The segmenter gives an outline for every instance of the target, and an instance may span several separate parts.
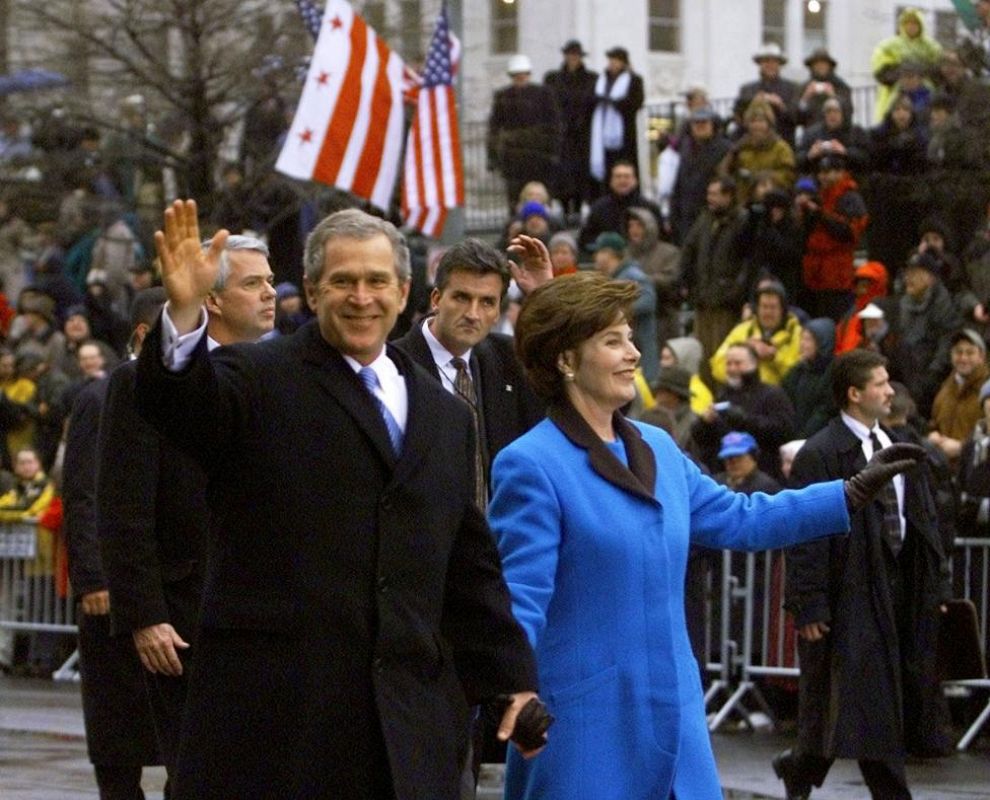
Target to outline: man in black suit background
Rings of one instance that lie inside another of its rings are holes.
[[[526,381],[523,370],[515,356],[511,337],[493,332],[511,277],[507,259],[493,247],[478,239],[467,239],[449,248],[440,259],[431,296],[432,313],[394,343],[437,379],[446,390],[465,401],[476,414],[479,437],[483,485],[487,490],[491,462],[500,450],[543,418],[544,409]]]
[[[784,782],[788,800],[806,800],[825,779],[835,758],[856,758],[871,796],[877,800],[911,800],[905,772],[905,753],[931,756],[949,751],[941,722],[945,711],[934,664],[940,607],[949,597],[948,575],[927,468],[916,468],[896,478],[867,505],[851,513],[850,535],[813,541],[786,550],[787,573],[785,607],[794,615],[800,662],[798,744],[773,758],[774,771]],[[832,390],[840,414],[805,443],[794,460],[790,480],[798,487],[819,481],[853,476],[880,449],[890,447],[897,436],[881,424],[890,414],[893,395],[883,355],[857,348],[833,362]]]
[[[155,235],[169,301],[139,360],[137,391],[140,407],[168,436],[201,461],[210,478],[211,543],[198,644],[180,740],[176,798],[346,797],[439,800],[457,798],[468,705],[511,694],[499,737],[510,738],[520,709],[535,696],[535,663],[524,633],[514,620],[493,539],[474,499],[474,430],[469,410],[385,340],[408,296],[409,253],[394,226],[356,210],[338,212],[317,225],[306,244],[306,299],[317,316],[294,335],[206,356],[201,308],[215,275],[226,232],[220,231],[205,254],[199,246],[195,203],[178,201],[166,211],[165,230]]]
[[[181,716],[186,694],[205,565],[209,515],[206,499],[207,478],[197,461],[167,441],[138,412],[135,400],[136,360],[121,365],[111,376],[102,415],[98,452],[100,478],[97,502],[102,553],[111,599],[111,617],[114,635],[129,635],[146,670],[156,731],[169,775],[174,774]],[[275,312],[274,274],[269,264],[267,246],[255,237],[229,236],[219,257],[218,275],[204,302],[207,318],[207,350],[239,342],[254,342],[273,329]],[[134,318],[131,345],[136,356],[167,298],[163,288],[155,293],[156,303],[147,304]]]

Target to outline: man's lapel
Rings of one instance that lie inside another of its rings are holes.
[[[408,332],[401,339],[394,343],[403,351],[410,356],[412,360],[423,368],[440,382],[442,379],[431,351],[422,330],[422,320],[416,322]]]
[[[334,398],[356,422],[359,428],[367,434],[383,459],[390,467],[394,467],[396,460],[385,424],[374,397],[369,393],[353,370],[340,353],[322,338],[317,324],[313,322],[303,328],[296,335],[301,342],[303,362],[311,368],[313,377],[318,386]]]

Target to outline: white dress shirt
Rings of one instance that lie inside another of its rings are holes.
[[[873,447],[870,437],[871,433],[876,434],[883,448],[890,446],[893,442],[877,423],[873,428],[869,428],[846,413],[841,411],[842,422],[861,440],[862,450],[867,461],[873,456]],[[903,474],[898,474],[893,479],[894,486],[897,498],[900,522],[901,535],[902,541],[906,533],[906,521],[904,513],[905,480]]]
[[[441,377],[441,383],[446,390],[452,394],[456,394],[455,385],[457,371],[455,366],[450,362],[457,357],[448,351],[432,332],[429,324],[433,316],[422,322],[422,331],[435,363]],[[471,348],[460,357],[470,366]],[[468,374],[472,381],[474,380],[469,367]]]

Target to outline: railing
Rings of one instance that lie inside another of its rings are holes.
[[[709,718],[709,730],[716,731],[733,713],[750,725],[750,712],[743,700],[749,698],[772,720],[774,716],[760,689],[759,678],[797,678],[800,673],[797,652],[797,639],[791,619],[784,613],[785,573],[781,551],[741,554],[724,551],[720,573],[712,582],[713,593],[706,614],[706,628],[717,634],[717,639],[706,638],[706,652],[712,656],[705,669],[715,676],[705,696],[706,709],[718,698],[724,698]],[[982,655],[985,659],[990,629],[990,539],[960,538],[955,541],[952,563],[954,597],[971,600],[976,606]],[[959,751],[965,750],[990,718],[990,699],[956,745]],[[944,684],[967,690],[990,690],[990,681],[984,672],[982,677],[948,681]]]
[[[34,519],[0,524],[0,636],[11,636],[18,631],[73,634],[77,632],[73,599],[66,587],[60,587],[58,577],[59,561],[56,534],[39,527]],[[76,679],[75,666],[78,655],[74,655],[52,675],[57,679]]]
[[[466,228],[469,233],[480,234],[500,231],[506,221],[507,214],[504,184],[498,173],[488,171],[486,149],[487,123],[483,121],[461,123],[461,134],[465,181],[466,207]],[[643,174],[642,187],[644,193],[649,194],[655,177],[656,150],[654,140],[663,132],[675,132],[688,114],[683,97],[651,99],[645,104],[638,121],[638,132],[647,139],[646,163],[640,165]],[[876,85],[852,88],[853,122],[866,128],[873,125],[873,112],[876,96]],[[734,98],[717,98],[710,101],[713,109],[724,121],[732,118]]]

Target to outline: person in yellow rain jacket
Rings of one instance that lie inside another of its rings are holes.
[[[875,48],[871,56],[871,69],[879,84],[874,109],[875,122],[882,121],[898,92],[898,82],[901,64],[912,61],[922,67],[927,77],[935,77],[937,66],[942,49],[939,43],[925,34],[923,14],[918,10],[913,8],[905,8],[898,17],[898,33],[881,41]]]
[[[770,385],[779,385],[786,374],[798,361],[801,326],[796,316],[788,311],[786,292],[781,284],[772,281],[759,285],[756,295],[756,312],[753,318],[741,322],[733,328],[710,360],[712,375],[715,380],[724,384],[726,380],[726,352],[731,345],[747,342],[753,345],[759,357],[759,370],[761,382]]]

